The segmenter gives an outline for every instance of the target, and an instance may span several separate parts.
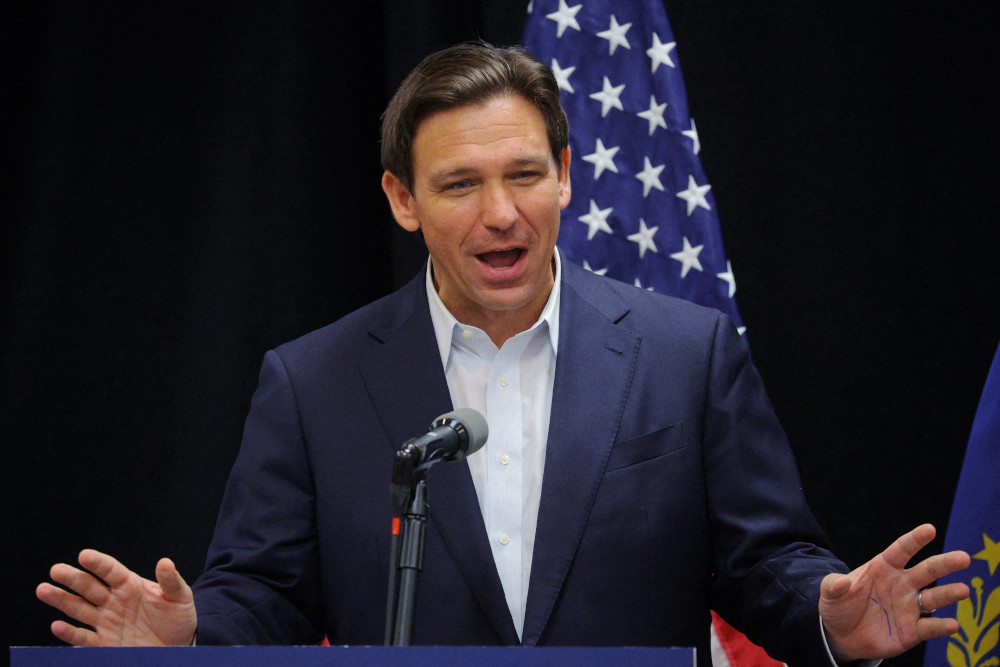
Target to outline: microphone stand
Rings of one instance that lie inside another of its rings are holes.
[[[426,498],[426,477],[428,469],[437,462],[458,460],[482,447],[488,436],[488,427],[482,415],[472,409],[460,409],[440,416],[434,421],[428,434],[407,441],[395,456],[390,492],[392,519],[384,644],[395,646],[410,645],[413,628],[418,578],[423,567],[423,562],[428,506]]]
[[[386,609],[385,645],[410,646],[413,625],[418,579],[423,566],[424,542],[428,509],[426,498],[426,475],[429,465],[415,465],[421,454],[412,446],[401,449],[396,454],[390,492],[393,515],[389,565],[389,584]]]

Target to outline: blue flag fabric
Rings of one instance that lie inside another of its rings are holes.
[[[558,245],[571,260],[591,270],[629,283],[719,309],[731,316],[743,332],[733,296],[736,288],[731,267],[724,252],[714,198],[699,160],[700,144],[695,122],[691,119],[673,36],[661,0],[532,0],[523,40],[526,50],[555,71],[570,126],[572,200],[563,215]]]
[[[961,627],[955,636],[931,641],[926,646],[925,667],[995,667],[1000,664],[1000,513],[1000,347],[992,364],[973,424],[955,497],[945,541],[945,551],[963,549],[972,555],[972,563],[969,569],[941,579],[939,583],[962,581],[970,585],[971,598],[959,603],[954,611]],[[952,613],[951,607],[942,612]]]

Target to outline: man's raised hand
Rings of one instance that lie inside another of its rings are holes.
[[[955,633],[960,627],[954,618],[929,617],[926,613],[968,597],[969,589],[963,582],[928,588],[936,579],[969,566],[970,556],[964,552],[958,551],[932,556],[906,569],[908,562],[935,537],[935,528],[927,523],[902,536],[875,558],[848,574],[829,574],[822,580],[819,610],[834,657],[840,662],[863,658],[883,658],[897,655],[922,641]]]
[[[79,646],[143,646],[188,645],[192,643],[197,625],[197,618],[192,591],[169,559],[161,559],[156,566],[156,582],[145,579],[128,569],[111,556],[87,548],[79,554],[79,562],[84,570],[62,563],[54,565],[50,571],[51,579],[68,590],[46,583],[40,584],[36,590],[37,597],[86,627],[78,627],[63,621],[55,621],[51,627],[53,634],[67,643]]]

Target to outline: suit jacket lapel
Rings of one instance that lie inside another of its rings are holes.
[[[453,409],[429,313],[423,272],[374,314],[369,329],[370,335],[381,344],[375,353],[361,360],[360,369],[371,400],[395,450],[407,439],[426,431],[434,418]],[[454,559],[466,582],[504,643],[517,644],[517,637],[493,559],[467,462],[436,465],[428,475],[428,497],[431,521]]]
[[[545,466],[522,641],[523,645],[535,645],[541,637],[574,557],[596,495],[611,448],[615,440],[631,380],[640,340],[636,334],[615,324],[629,312],[626,305],[600,282],[583,275],[583,270],[563,260],[564,279],[560,308],[560,336]]]

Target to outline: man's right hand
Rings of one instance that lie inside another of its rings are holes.
[[[111,556],[90,549],[80,552],[79,563],[86,571],[62,563],[54,565],[49,572],[52,580],[65,587],[68,591],[48,583],[41,583],[35,591],[38,598],[89,628],[77,627],[63,621],[55,621],[51,627],[53,634],[67,643],[79,646],[141,646],[192,645],[197,625],[197,617],[191,589],[178,572],[173,562],[165,558],[157,562],[155,582],[143,578],[128,569]]]

